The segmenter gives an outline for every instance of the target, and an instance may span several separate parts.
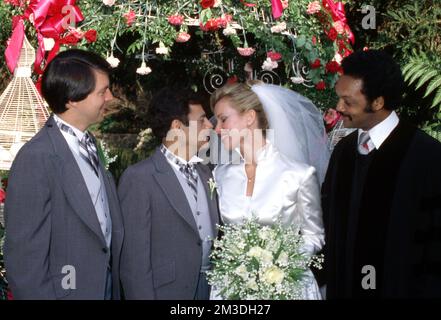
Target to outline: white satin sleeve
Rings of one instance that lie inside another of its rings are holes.
[[[304,240],[304,248],[305,252],[311,255],[316,253],[321,250],[324,244],[324,229],[322,217],[321,200],[321,196],[319,184],[316,171],[313,167],[309,167],[306,172],[305,176],[302,180],[297,195],[297,214],[301,217],[300,221],[301,221],[300,231]]]

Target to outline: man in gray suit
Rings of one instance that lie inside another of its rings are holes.
[[[124,294],[127,299],[191,299],[204,300],[209,298],[209,288],[204,272],[210,268],[209,257],[213,239],[217,234],[216,224],[220,222],[217,204],[216,191],[211,189],[208,181],[212,177],[211,172],[196,155],[197,151],[206,144],[212,127],[199,100],[191,96],[191,91],[182,91],[164,88],[153,98],[148,111],[149,122],[153,133],[162,143],[151,157],[127,169],[122,176],[118,187],[126,235],[122,251],[121,278]]]
[[[89,126],[102,120],[107,102],[114,98],[109,89],[109,65],[102,57],[90,52],[79,50],[68,50],[57,55],[48,65],[42,79],[42,93],[54,113],[37,135],[24,145],[16,157],[10,170],[7,199],[5,204],[6,236],[4,255],[7,275],[14,299],[116,299],[120,298],[119,277],[119,265],[123,236],[122,219],[115,186],[112,177],[104,168],[96,152],[96,142],[87,130]]]

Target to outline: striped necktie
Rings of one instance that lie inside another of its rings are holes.
[[[79,145],[79,153],[83,160],[85,160],[91,167],[94,171],[97,176],[99,176],[98,172],[99,162],[97,154],[97,150],[92,138],[87,130],[80,141],[72,128],[60,122],[57,122],[58,127],[62,130],[70,134],[78,139]]]
[[[193,195],[196,201],[197,201],[197,184],[198,178],[196,170],[193,164],[184,164],[180,162],[175,162],[178,164],[180,172],[182,172],[184,176],[186,179],[187,183],[190,187],[192,189]]]

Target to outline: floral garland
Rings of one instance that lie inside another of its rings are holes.
[[[14,34],[19,21],[24,20],[34,28],[39,46],[35,67],[37,72],[63,47],[80,47],[89,48],[107,55],[109,63],[114,67],[118,67],[119,59],[114,50],[122,51],[117,42],[123,35],[131,35],[132,42],[122,53],[141,57],[139,66],[135,71],[140,75],[148,75],[152,70],[148,59],[173,59],[172,51],[199,36],[207,46],[206,50],[202,49],[197,63],[201,63],[209,55],[208,62],[224,70],[231,77],[236,76],[239,71],[223,59],[211,59],[210,53],[217,52],[221,54],[229,47],[235,48],[236,56],[229,60],[240,59],[245,64],[249,59],[248,74],[252,77],[256,72],[266,71],[284,73],[293,85],[301,84],[319,91],[333,88],[338,75],[340,60],[350,53],[354,37],[346,21],[343,3],[330,0],[315,1],[305,0],[290,1],[270,0],[243,0],[239,2],[232,0],[169,1],[121,0],[2,0],[22,13],[14,16]]]

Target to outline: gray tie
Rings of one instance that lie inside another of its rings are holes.
[[[86,160],[91,166],[95,172],[96,175],[99,176],[98,172],[98,164],[99,162],[97,154],[97,150],[92,138],[88,132],[86,132],[83,137],[79,142],[79,149],[80,153],[84,160]]]
[[[369,149],[368,142],[370,139],[369,133],[367,131],[361,133],[359,139],[358,148],[358,152],[363,155],[367,155],[369,153]]]
[[[186,179],[187,183],[193,191],[193,195],[196,201],[197,201],[197,184],[198,178],[196,170],[194,166],[195,165],[178,163],[180,170],[184,175]]]
[[[97,154],[97,150],[95,145],[89,133],[85,132],[82,140],[78,139],[79,143],[79,151],[80,155],[91,167],[94,171],[97,176],[99,176],[98,171],[99,163]],[[72,128],[60,122],[57,122],[58,127],[62,130],[68,133],[77,138],[77,136]]]

